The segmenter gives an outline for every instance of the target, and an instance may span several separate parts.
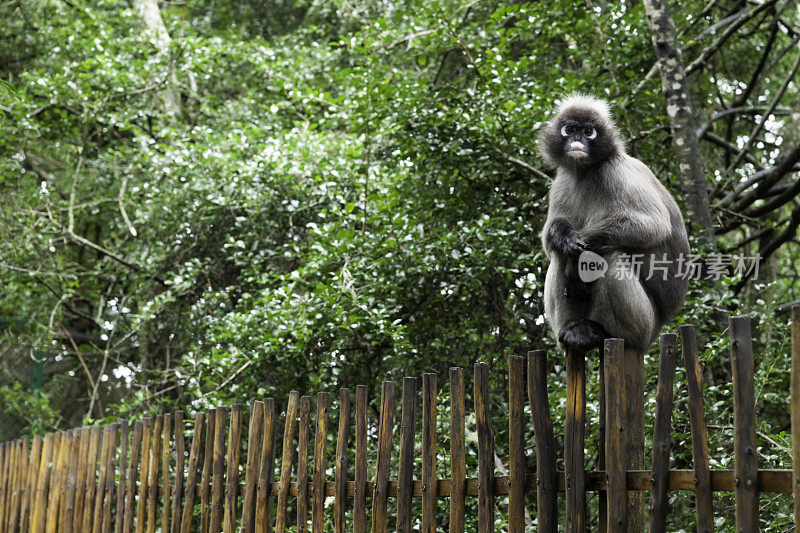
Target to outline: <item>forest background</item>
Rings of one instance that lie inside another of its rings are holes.
[[[679,201],[689,224],[693,250],[705,259],[723,254],[762,258],[757,277],[734,275],[692,282],[684,310],[668,327],[692,322],[700,331],[713,468],[732,467],[732,415],[726,313],[750,313],[755,321],[760,466],[790,465],[788,402],[789,366],[788,303],[800,299],[800,198],[800,8],[791,0],[706,0],[675,3],[672,13],[678,36],[644,16],[655,2],[579,2],[247,0],[6,0],[0,11],[0,440],[172,410],[193,410],[273,396],[281,403],[291,389],[307,394],[367,384],[375,409],[381,381],[485,361],[494,368],[493,401],[499,410],[506,401],[504,373],[507,357],[540,348],[551,349],[551,405],[564,412],[562,357],[541,313],[545,260],[539,240],[552,174],[537,154],[536,135],[557,101],[575,90],[608,98],[632,155],[645,161]],[[691,460],[684,380],[678,375],[674,420],[675,468]],[[765,515],[776,531],[790,522],[787,499],[762,497]],[[673,44],[682,52],[678,71],[655,57]],[[646,357],[649,395],[654,395],[655,347]],[[667,113],[676,93],[688,90],[690,97],[676,113]],[[503,457],[505,429],[500,419],[495,427],[499,457]],[[691,527],[692,512],[677,513],[675,528]],[[720,528],[733,519],[721,512]]]

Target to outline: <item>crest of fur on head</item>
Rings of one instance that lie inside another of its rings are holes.
[[[548,139],[558,138],[560,134],[560,123],[565,119],[571,119],[581,121],[590,121],[602,128],[606,135],[606,141],[613,146],[613,153],[625,153],[625,147],[618,130],[612,118],[609,106],[607,102],[594,96],[580,93],[572,93],[562,100],[554,115],[541,130],[539,137],[540,152],[547,164],[556,167],[560,165],[560,161],[554,156],[548,148]]]

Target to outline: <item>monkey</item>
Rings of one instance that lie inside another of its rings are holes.
[[[689,245],[682,215],[676,201],[645,164],[628,154],[606,102],[592,96],[577,94],[566,98],[557,109],[554,117],[543,127],[539,137],[540,152],[546,162],[558,169],[550,188],[547,218],[541,236],[544,251],[550,261],[544,283],[545,314],[560,344],[582,352],[601,346],[606,337],[622,338],[627,346],[644,352],[656,339],[662,327],[683,304],[688,285],[687,274],[680,272],[682,262],[689,254]],[[598,256],[607,263],[607,271],[595,280],[581,278],[580,261]]]

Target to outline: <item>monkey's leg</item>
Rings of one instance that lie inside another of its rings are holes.
[[[577,295],[569,290],[570,284],[569,276],[562,260],[555,257],[549,266],[545,282],[545,311],[559,342],[563,345],[584,352],[599,346],[607,335],[604,329],[596,322],[588,319],[592,303],[592,284],[586,284],[587,294],[581,294]]]
[[[630,272],[620,272],[617,268],[618,254],[613,254],[609,259],[609,268],[604,277],[595,282],[592,306],[589,318],[602,326],[610,337],[624,338],[626,348],[633,348],[645,351],[651,343],[656,325],[656,317],[652,303],[641,283],[638,276]]]

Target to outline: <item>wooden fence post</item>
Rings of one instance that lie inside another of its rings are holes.
[[[524,440],[524,414],[525,376],[524,357],[510,356],[508,360],[509,375],[508,380],[508,440],[509,490],[508,519],[509,533],[524,533],[525,527],[525,463]]]
[[[585,433],[585,354],[569,348],[566,355],[566,412],[564,446],[564,454],[566,493],[566,533],[584,533],[586,529],[586,479],[584,459]]]
[[[226,425],[228,409],[225,407],[217,407],[216,412],[212,473],[213,481],[212,486],[210,510],[210,520],[209,531],[215,533],[219,533],[221,528],[224,509],[224,489]],[[180,495],[176,491],[174,497],[179,499]],[[178,474],[176,471],[176,488]],[[174,520],[173,518],[171,521],[174,528]],[[175,429],[177,437],[177,426]]]
[[[297,495],[296,518],[297,533],[306,533],[308,522],[308,485],[309,473],[308,469],[309,461],[309,455],[308,450],[309,442],[310,420],[310,409],[311,401],[310,396],[302,396],[300,399],[300,407],[298,441]]]
[[[623,371],[625,375],[625,381],[627,400],[626,419],[626,465],[629,470],[644,470],[644,373],[643,352],[639,350],[625,347],[623,357]],[[629,491],[627,495],[627,533],[644,533],[644,493],[640,491]]]
[[[274,401],[271,397],[264,401],[264,418],[263,441],[260,452],[258,483],[256,496],[255,525],[255,533],[261,533],[271,531],[272,517],[272,480],[274,473],[275,414],[274,409]]]
[[[703,404],[702,389],[702,375],[700,369],[697,351],[697,341],[694,327],[686,325],[680,327],[689,399],[689,414],[691,427],[695,478],[695,501],[697,517],[697,533],[709,533],[714,531],[714,526],[708,455],[708,446]]]
[[[324,529],[324,511],[325,489],[326,461],[326,449],[328,426],[328,413],[330,401],[330,397],[329,393],[319,393],[317,400],[317,411],[315,443],[313,485],[312,508],[312,533],[321,533]]]
[[[251,408],[250,418],[248,430],[247,451],[247,459],[245,471],[245,490],[242,507],[242,514],[241,529],[242,533],[252,533],[255,514],[255,503],[257,479],[259,473],[260,445],[263,439],[264,409],[264,403],[260,401],[255,401]],[[199,437],[196,429],[194,437]],[[192,447],[194,448],[194,441]]]
[[[335,532],[344,533],[346,528],[347,488],[347,471],[348,467],[347,454],[347,447],[350,430],[350,394],[348,388],[341,388],[339,398],[339,422],[336,446],[336,457],[334,486],[335,484],[334,509]]]
[[[792,483],[794,499],[794,519],[795,527],[800,529],[800,305],[792,306],[791,317],[791,333],[792,351],[790,384],[791,394],[791,425],[793,460],[793,470]]]
[[[436,533],[436,503],[438,484],[436,469],[436,431],[437,409],[436,401],[437,391],[437,375],[433,373],[423,373],[422,394],[422,509],[422,533]]]
[[[283,533],[288,525],[287,505],[291,481],[291,471],[293,459],[294,437],[299,404],[299,395],[298,391],[290,391],[286,412],[283,441],[280,475],[280,481],[277,498],[276,533]]]
[[[606,436],[605,440],[606,450],[607,516],[607,531],[611,533],[625,533],[628,527],[627,508],[627,484],[626,486],[628,427],[627,407],[630,399],[627,395],[629,389],[625,385],[625,355],[624,344],[621,339],[605,339],[604,344],[605,367],[604,372],[606,397],[611,399],[606,406]]]
[[[237,499],[239,488],[240,438],[241,440],[242,408],[242,404],[234,404],[232,405],[228,439],[228,448],[226,458],[227,467],[225,485],[225,501],[224,506],[223,529],[224,533],[234,533],[236,524],[236,517]]]
[[[558,484],[556,465],[556,446],[547,390],[547,369],[546,352],[542,350],[528,352],[528,392],[534,428],[537,468],[537,524],[541,533],[556,533],[558,526],[558,513],[557,506]]]
[[[181,533],[188,533],[191,529],[195,498],[197,490],[197,480],[201,438],[205,424],[205,414],[199,411],[195,416],[188,466],[188,476],[186,486],[185,496],[180,529]],[[168,472],[165,470],[164,475],[168,477]],[[256,405],[261,404],[261,402],[256,402]],[[258,414],[263,417],[263,412]],[[253,444],[258,439],[253,439]]]
[[[211,408],[208,413],[204,443],[204,459],[201,478],[200,498],[201,502],[200,527],[200,533],[208,533],[210,518],[210,484],[213,466],[213,450],[215,439],[216,417],[216,409]],[[162,519],[166,525],[162,527],[162,531],[168,530],[169,513],[167,511],[167,503],[165,500]]]
[[[464,533],[464,528],[466,468],[465,461],[465,409],[464,390],[463,369],[454,367],[449,369],[450,387],[450,440],[451,480],[449,526],[449,533]]]
[[[373,500],[372,521],[372,533],[385,533],[387,526],[387,504],[391,457],[391,448],[394,418],[395,383],[391,381],[383,381],[380,414],[379,436],[376,471],[376,476]]]
[[[129,426],[128,420],[120,420],[120,436],[119,461],[119,478],[117,486],[117,493],[115,510],[116,510],[115,526],[114,529],[115,533],[122,533],[124,519],[124,515],[126,492],[127,485],[126,480],[128,464]],[[78,476],[78,483],[75,485],[77,490],[80,486],[80,466]],[[83,441],[82,436],[80,444],[82,447]]]
[[[494,439],[491,424],[490,409],[488,364],[482,362],[474,364],[474,407],[478,437],[478,463],[479,467],[478,482],[478,513],[478,532],[483,533],[494,532]]]
[[[367,395],[368,389],[366,385],[357,385],[356,391],[355,436],[355,478],[354,501],[354,533],[366,533],[367,529],[366,509],[367,487],[367,415],[368,399]]]
[[[406,376],[403,380],[401,426],[400,430],[401,434],[398,479],[397,522],[396,529],[397,533],[412,533],[412,516],[413,476],[416,414],[417,394],[417,378]]]
[[[754,380],[754,365],[750,321],[748,316],[739,316],[730,318],[731,352],[731,359],[734,395],[734,446],[735,500],[736,530],[743,532],[755,532],[759,531],[758,520],[758,480]]]
[[[181,502],[183,498],[184,472],[185,457],[184,456],[185,449],[184,432],[184,413],[180,410],[176,410],[173,415],[174,421],[174,426],[173,430],[175,446],[175,470],[174,485],[172,490],[170,520],[170,532],[177,533],[180,527],[181,513]],[[219,416],[219,410],[216,415]]]
[[[672,333],[662,335],[659,365],[653,443],[652,476],[652,484],[650,500],[648,533],[666,533],[666,522],[668,505],[669,462],[671,443],[670,439],[671,427],[671,418],[673,406],[673,387],[676,364],[676,348],[677,336]]]

